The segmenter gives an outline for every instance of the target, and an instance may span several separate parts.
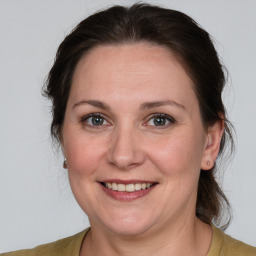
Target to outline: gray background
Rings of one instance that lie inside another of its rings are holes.
[[[0,0],[0,130],[0,252],[31,247],[58,239],[78,232],[88,226],[87,218],[77,205],[70,191],[66,171],[62,169],[62,158],[56,150],[52,147],[49,132],[50,118],[50,103],[43,99],[40,90],[49,69],[53,61],[57,47],[67,33],[82,19],[97,10],[115,4],[129,5],[137,1],[69,0]],[[236,152],[232,161],[220,174],[220,179],[226,193],[233,207],[234,213],[233,222],[226,232],[237,238],[256,246],[256,225],[255,221],[256,211],[255,197],[256,163],[255,151],[256,139],[256,81],[255,77],[256,61],[256,1],[252,0],[192,0],[175,0],[165,1],[146,1],[182,11],[191,16],[209,32],[215,39],[215,43],[219,53],[230,73],[230,77],[224,97],[227,108],[237,133],[237,143]]]

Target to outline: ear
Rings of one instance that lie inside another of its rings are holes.
[[[61,144],[61,150],[64,158],[63,163],[63,167],[64,169],[68,169],[67,165],[66,154],[63,146],[63,142],[61,139],[60,144],[61,142],[60,146]]]
[[[66,154],[65,150],[63,137],[61,135],[60,140],[60,146],[62,154],[64,158],[65,160],[66,158]]]
[[[201,165],[201,169],[203,170],[207,170],[211,169],[214,165],[214,163],[218,155],[220,147],[220,144],[224,130],[224,122],[225,121],[221,120],[216,122],[213,126],[209,127],[207,132],[205,146],[202,159]]]

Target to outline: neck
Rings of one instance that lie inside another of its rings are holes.
[[[96,256],[100,255],[109,256],[126,256],[131,255],[144,256],[152,255],[156,256],[169,255],[174,255],[181,256],[185,255],[206,256],[210,246],[212,234],[212,230],[210,226],[202,222],[199,219],[195,218],[186,221],[182,223],[177,221],[172,226],[172,228],[166,228],[164,227],[152,230],[136,236],[131,236],[115,234],[105,230],[103,230],[96,225],[91,224],[91,229],[85,239],[81,249],[80,256]]]

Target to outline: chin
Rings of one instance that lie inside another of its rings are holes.
[[[114,233],[123,236],[140,236],[142,235],[149,230],[149,226],[147,225],[133,225],[126,223],[125,224],[115,225],[111,225],[108,230]]]
[[[104,227],[104,228],[113,233],[124,236],[139,236],[143,234],[148,231],[153,224],[152,221],[152,216],[148,218],[144,215],[136,214],[138,215],[129,215],[118,217],[114,217],[108,218],[107,222],[106,220],[102,220],[101,223]],[[111,222],[108,221],[111,220]]]

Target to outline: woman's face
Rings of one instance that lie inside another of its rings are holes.
[[[81,59],[75,71],[65,116],[62,132],[62,144],[67,161],[69,177],[72,190],[77,201],[88,217],[92,226],[119,234],[133,235],[151,231],[158,231],[180,221],[184,222],[195,217],[195,209],[198,181],[200,169],[206,166],[205,162],[212,159],[213,155],[209,151],[212,142],[202,125],[197,98],[193,90],[193,83],[181,65],[170,51],[165,48],[142,43],[128,45],[116,46],[101,46],[94,49]]]

